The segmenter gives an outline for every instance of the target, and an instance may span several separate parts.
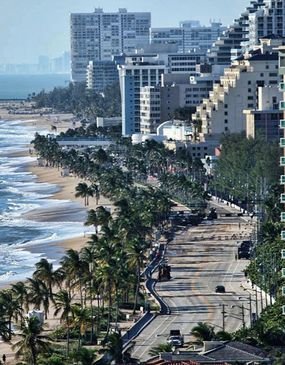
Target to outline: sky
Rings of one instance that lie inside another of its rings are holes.
[[[239,16],[242,11],[249,5],[250,0],[0,0],[0,63],[36,63],[39,55],[46,55],[53,57],[61,55],[64,51],[69,50],[69,13],[74,12],[93,12],[95,7],[102,7],[106,11],[115,11],[119,8],[125,7],[130,11],[150,11],[152,15],[152,27],[177,26],[181,20],[200,20],[202,24],[209,24],[210,19],[215,20],[220,20],[226,25],[231,24],[233,19]]]

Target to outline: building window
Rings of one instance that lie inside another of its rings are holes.
[[[224,122],[226,125],[228,123],[228,119],[225,119]]]

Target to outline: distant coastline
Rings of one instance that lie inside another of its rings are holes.
[[[28,75],[20,74],[13,75],[9,74],[0,74],[0,100],[23,100],[27,98],[29,94],[37,93],[44,89],[44,90],[49,91],[56,87],[63,87],[67,86],[70,80],[70,74],[26,74]]]

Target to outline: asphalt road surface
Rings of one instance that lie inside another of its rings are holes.
[[[240,286],[245,279],[243,271],[249,263],[245,260],[236,260],[237,242],[236,236],[250,237],[253,230],[253,225],[250,218],[240,217],[221,217],[216,220],[204,223],[196,227],[192,227],[181,232],[176,237],[168,246],[166,257],[172,269],[172,281],[157,283],[156,289],[159,294],[169,306],[172,314],[167,316],[159,315],[152,322],[135,340],[135,345],[132,352],[132,356],[141,360],[149,359],[149,349],[161,343],[166,343],[170,329],[179,329],[184,336],[185,342],[193,340],[190,334],[191,330],[199,321],[208,323],[216,327],[216,332],[223,329],[223,317],[225,317],[225,330],[231,332],[240,329],[243,323],[242,304],[244,305],[244,323],[249,324],[249,306],[248,293]],[[218,214],[229,213],[237,213],[237,211],[223,203],[218,203],[211,203],[217,210]],[[226,294],[215,293],[216,285],[225,285]],[[252,300],[252,312],[256,311]],[[226,314],[222,315],[223,304]]]

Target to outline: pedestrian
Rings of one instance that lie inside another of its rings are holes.
[[[239,229],[241,229],[241,223],[239,221]]]
[[[7,355],[3,354],[2,359],[5,365],[6,361],[6,356]]]
[[[235,254],[235,260],[237,261],[238,256],[239,255]]]

